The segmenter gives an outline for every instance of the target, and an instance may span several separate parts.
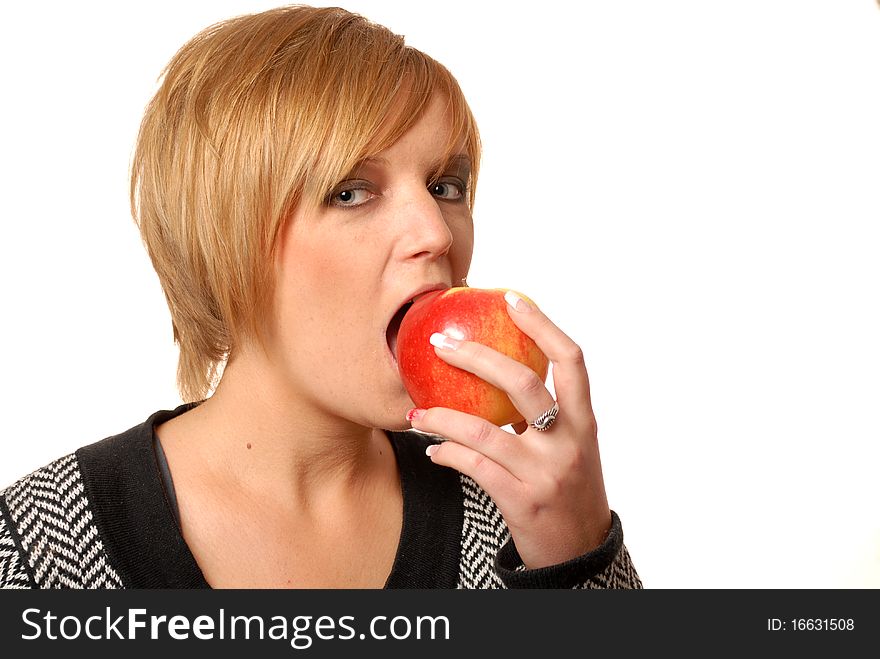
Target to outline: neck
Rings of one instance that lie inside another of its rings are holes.
[[[198,407],[166,424],[178,423],[159,434],[164,446],[169,442],[180,452],[184,452],[214,479],[234,485],[255,496],[272,496],[306,508],[320,505],[329,497],[355,497],[393,462],[390,445],[384,432],[340,418],[281,381],[282,375],[253,358],[239,358],[228,363],[216,392]]]

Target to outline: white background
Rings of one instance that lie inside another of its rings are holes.
[[[880,587],[879,447],[880,341],[878,230],[880,210],[880,10],[872,0],[610,0],[522,2],[353,0],[343,5],[389,27],[448,66],[461,82],[481,126],[485,155],[475,215],[477,239],[471,286],[516,288],[528,294],[586,350],[610,502],[623,518],[626,540],[647,588]],[[0,249],[3,445],[0,484],[8,483],[50,460],[179,404],[174,382],[176,354],[164,300],[127,209],[127,170],[140,116],[166,60],[196,31],[217,20],[270,7],[269,1],[179,1],[143,3],[16,3],[4,10],[1,67]]]

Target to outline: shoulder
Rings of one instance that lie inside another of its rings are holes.
[[[134,451],[149,443],[153,426],[192,408],[195,404],[185,404],[173,410],[162,410],[151,415],[147,420],[132,427],[125,431],[85,445],[73,452],[57,459],[21,478],[12,484],[0,489],[0,498],[19,495],[23,496],[28,492],[34,492],[44,488],[61,491],[70,490],[70,477],[82,475],[80,468],[85,463],[84,470],[88,470],[93,461],[108,462],[118,462],[126,460]]]
[[[75,497],[82,489],[81,479],[75,452],[55,460],[25,476],[0,491],[0,501],[5,509],[9,511],[13,519],[19,518],[24,511],[49,507],[59,510],[72,502],[71,497]]]
[[[147,438],[157,415],[173,415],[177,410],[156,413],[146,421],[124,432],[83,447],[36,470],[0,491],[0,587],[75,588],[117,588],[123,586],[123,580],[111,563],[96,511],[103,508],[124,506],[119,496],[106,497],[97,493],[96,483],[119,483],[121,473],[136,454],[150,447]]]
[[[84,488],[82,475],[76,453],[72,453],[58,459],[24,477],[0,492],[0,510],[3,527],[0,543],[8,558],[6,574],[0,576],[6,586],[17,583],[22,587],[57,588],[93,588],[120,587],[122,583],[115,571],[106,564],[102,545]]]

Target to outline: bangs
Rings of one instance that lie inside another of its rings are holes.
[[[441,169],[446,167],[457,155],[466,154],[470,161],[470,175],[467,184],[469,206],[473,207],[481,149],[476,122],[457,82],[445,67],[423,53],[410,47],[403,47],[396,62],[386,61],[369,83],[372,92],[361,96],[359,105],[346,93],[335,99],[338,104],[333,110],[336,120],[330,123],[330,132],[312,171],[314,176],[303,193],[312,204],[322,204],[338,183],[355,170],[360,163],[390,147],[420,120],[430,103],[438,94],[445,98],[448,135],[440,159]]]

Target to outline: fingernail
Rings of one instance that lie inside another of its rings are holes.
[[[441,333],[433,333],[429,340],[431,345],[439,349],[452,350],[456,350],[462,342],[460,341]]]
[[[532,305],[514,291],[509,290],[505,292],[504,297],[507,303],[513,308],[518,311],[523,312],[532,311]]]
[[[407,412],[406,416],[406,420],[411,422],[416,421],[422,418],[427,410],[420,408],[412,408]]]
[[[425,452],[428,457],[433,456],[439,448],[439,445],[435,444],[432,444],[427,447]]]

